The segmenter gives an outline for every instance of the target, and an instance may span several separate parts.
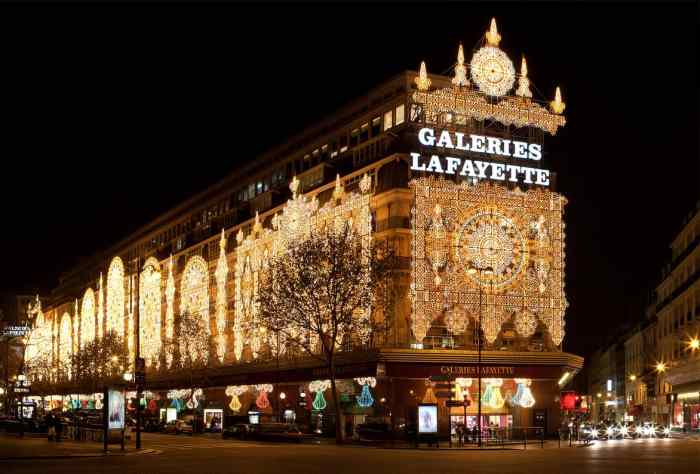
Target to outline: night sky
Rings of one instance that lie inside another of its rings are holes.
[[[513,6],[497,3],[487,7],[444,5],[265,6],[147,7],[4,8],[0,17],[1,149],[2,251],[1,291],[50,291],[60,275],[80,258],[108,246],[181,201],[383,81],[426,60],[429,72],[446,73],[454,62],[459,40],[464,43],[467,60],[494,15],[503,38],[501,45],[519,69],[520,55],[526,54],[531,80],[542,98],[551,99],[556,85],[561,85],[568,125],[545,143],[549,169],[557,172],[559,189],[567,198],[567,291],[570,302],[564,350],[585,354],[626,322],[640,317],[646,291],[658,281],[669,243],[700,196],[698,104],[698,5],[559,5]]]

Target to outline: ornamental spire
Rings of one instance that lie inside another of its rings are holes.
[[[227,240],[225,236],[225,232],[223,228],[222,228],[221,232],[221,236],[219,244],[221,250],[225,250],[226,246]]]
[[[516,95],[523,97],[532,98],[532,93],[529,86],[529,80],[527,76],[528,73],[526,60],[523,54],[521,66],[520,76],[518,80],[518,88],[516,91]]]
[[[453,84],[461,86],[468,86],[469,82],[467,78],[467,72],[466,67],[464,63],[464,56],[463,45],[460,43],[458,48],[457,63],[455,67],[455,76],[452,80]]]
[[[334,200],[338,200],[341,199],[344,193],[344,188],[341,182],[339,174],[336,175],[336,180],[335,187],[333,192],[333,196]]]
[[[427,70],[425,61],[422,61],[420,67],[419,76],[415,78],[415,82],[419,91],[426,91],[430,88],[431,82],[427,75]]]
[[[556,114],[562,114],[565,108],[565,104],[562,100],[561,94],[559,85],[557,86],[555,94],[555,99],[550,103],[550,107],[552,111]]]
[[[498,47],[499,43],[500,43],[501,37],[498,32],[495,18],[492,18],[489,31],[485,35],[487,41],[490,46]]]

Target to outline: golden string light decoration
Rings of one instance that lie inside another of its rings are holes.
[[[250,389],[247,385],[240,385],[238,386],[227,386],[225,392],[227,396],[231,397],[231,400],[229,404],[229,408],[235,413],[239,411],[242,406],[239,397]]]
[[[226,253],[226,248],[227,240],[223,229],[222,228],[219,246],[219,256],[215,273],[215,277],[217,286],[216,303],[216,325],[217,329],[216,342],[217,354],[220,362],[223,364],[226,350],[226,339],[225,334],[227,314],[226,280],[228,273],[228,267]]]
[[[482,327],[487,343],[494,344],[504,323],[515,315],[516,330],[521,337],[529,337],[534,331],[538,319],[544,323],[555,345],[560,345],[563,338],[564,314],[567,304],[563,285],[565,232],[562,218],[566,198],[547,189],[537,188],[524,192],[485,182],[472,185],[430,177],[414,179],[410,184],[415,196],[412,218],[412,246],[413,250],[411,292],[413,307],[411,326],[417,343],[421,343],[433,325],[442,320],[452,334],[458,334],[466,325],[467,314],[476,317],[481,313]],[[440,279],[436,279],[433,262],[435,251],[448,248]],[[445,217],[444,237],[436,238],[433,228],[436,206],[440,206],[440,214]]]
[[[174,336],[174,305],[175,287],[173,271],[173,258],[171,254],[168,261],[168,274],[165,291],[166,299],[165,333],[165,340],[169,345],[173,342]],[[166,351],[166,363],[169,368],[172,364],[173,356],[172,351]]]
[[[431,84],[431,80],[428,77],[427,73],[427,69],[425,61],[422,61],[420,67],[419,76],[415,78],[415,82],[418,90],[425,91],[429,90]]]
[[[140,320],[140,354],[146,361],[147,366],[157,366],[160,352],[162,346],[161,341],[161,278],[160,265],[156,258],[150,257],[145,262],[139,278]]]
[[[457,63],[454,70],[455,74],[454,78],[452,79],[452,83],[457,86],[468,86],[470,85],[469,81],[467,77],[467,70],[466,66],[464,62],[465,60],[463,48],[462,44],[460,43],[458,48]]]
[[[72,374],[71,367],[71,362],[73,342],[72,325],[71,317],[67,312],[61,317],[59,339],[59,350],[58,355],[60,370],[70,379]]]
[[[107,285],[106,308],[107,312],[106,323],[106,332],[114,331],[119,337],[124,337],[125,297],[125,291],[124,287],[125,281],[125,271],[123,261],[119,256],[113,258],[110,264],[107,276]]]
[[[96,333],[95,318],[96,320],[95,309],[96,309],[94,291],[89,287],[85,292],[83,296],[81,307],[80,348],[83,348],[95,339]]]
[[[97,337],[101,339],[104,333],[105,300],[104,292],[103,277],[102,273],[101,271],[98,279],[97,308],[98,313],[97,316]]]
[[[199,255],[194,255],[188,260],[182,275],[180,295],[180,313],[188,312],[192,315],[201,319],[204,332],[207,338],[210,334],[209,295],[209,275],[208,266],[205,260]],[[208,353],[205,349],[200,354],[195,350],[196,344],[191,346],[190,357],[194,360],[200,359],[206,361],[208,358]],[[185,351],[184,341],[180,340],[181,353]]]

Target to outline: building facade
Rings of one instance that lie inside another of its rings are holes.
[[[335,375],[339,378],[344,425],[350,426],[372,417],[383,418],[395,428],[415,423],[419,403],[438,402],[441,433],[452,423],[476,424],[477,404],[450,408],[432,379],[443,377],[453,381],[456,399],[482,400],[483,425],[540,426],[551,432],[559,427],[558,381],[579,371],[584,360],[563,350],[566,307],[564,197],[556,191],[556,175],[545,168],[547,142],[565,122],[559,89],[549,105],[533,100],[524,59],[517,75],[512,61],[499,46],[500,36],[493,21],[468,65],[460,44],[453,78],[428,74],[423,63],[419,72],[407,71],[388,81],[330,117],[179,206],[112,247],[64,274],[54,292],[33,307],[35,329],[30,344],[28,359],[48,361],[50,376],[75,405],[95,402],[93,394],[79,392],[73,356],[95,341],[116,333],[128,355],[120,367],[130,372],[138,344],[147,366],[148,408],[166,410],[184,397],[193,408],[202,405],[231,414],[257,410],[274,418],[307,419],[314,427],[322,424],[327,409],[328,371],[312,358],[293,354],[260,327],[255,298],[267,262],[295,242],[336,223],[348,222],[363,238],[392,242],[402,264],[395,277],[400,295],[386,336],[353,342],[340,353]],[[195,314],[203,323],[204,346],[195,348],[187,343],[177,322],[181,313]],[[200,364],[196,372],[186,371],[181,362],[189,351]],[[65,406],[68,399],[59,397],[54,404]],[[196,387],[186,388],[185,380],[195,381]],[[482,393],[476,391],[481,374]]]

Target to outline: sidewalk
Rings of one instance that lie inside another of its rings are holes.
[[[125,451],[121,451],[120,445],[109,445],[109,451],[105,454],[102,443],[92,442],[78,442],[65,439],[59,442],[48,441],[46,437],[27,436],[20,438],[15,434],[0,434],[0,461],[7,460],[30,459],[53,459],[108,456],[119,455],[159,454],[160,451],[149,449],[136,450],[133,446],[125,445]]]
[[[425,443],[421,443],[417,448],[414,443],[409,443],[405,441],[361,441],[347,441],[346,445],[362,446],[373,447],[381,449],[444,450],[469,450],[473,451],[484,450],[537,450],[544,449],[569,448],[569,444],[562,441],[561,444],[555,440],[545,440],[543,444],[538,440],[528,441],[526,445],[522,442],[515,442],[500,444],[494,443],[486,444],[481,448],[471,443],[466,444],[460,448],[455,441],[450,449],[448,441],[441,441],[439,447],[429,446]],[[570,447],[584,447],[584,445],[573,445]]]

